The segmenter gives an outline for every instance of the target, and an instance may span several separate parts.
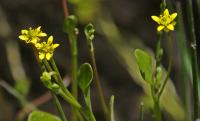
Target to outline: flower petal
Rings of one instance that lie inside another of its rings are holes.
[[[176,18],[177,14],[178,13],[175,13],[171,14],[170,18],[171,16],[171,21],[172,21]]]
[[[37,30],[35,31],[40,32],[41,26],[40,26],[35,29]]]
[[[53,44],[53,49],[57,48],[59,45],[60,44]]]
[[[174,26],[171,24],[170,23],[167,27],[168,29],[173,31],[174,30]]]
[[[166,9],[164,11],[164,16],[169,16],[169,11],[170,10]]]
[[[42,48],[42,44],[40,43],[36,43],[35,46],[37,49],[41,49]]]
[[[161,25],[157,27],[157,30],[158,32],[164,29],[166,27]]]
[[[155,16],[151,16],[152,19],[158,23],[159,23],[160,19],[159,17]]]
[[[41,32],[36,36],[42,37],[47,36],[47,34],[42,32]]]
[[[35,37],[31,39],[31,43],[36,44],[40,39],[37,37]]]
[[[29,38],[25,35],[21,35],[20,34],[19,39],[27,41]]]
[[[22,31],[21,29],[21,34],[28,34],[28,30],[23,29]]]
[[[39,59],[42,60],[44,59],[45,55],[44,53],[39,53]]]
[[[47,53],[46,55],[46,59],[49,60],[50,60],[50,58],[54,55],[50,53]]]
[[[47,41],[47,44],[50,45],[53,41],[53,36],[50,36]]]

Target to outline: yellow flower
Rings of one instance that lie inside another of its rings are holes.
[[[44,37],[48,35],[40,30],[41,28],[41,26],[38,27],[36,29],[32,29],[31,27],[27,30],[25,29],[21,30],[21,35],[19,36],[19,40],[20,39],[26,42],[26,43],[30,43],[35,44],[40,40],[40,37]]]
[[[48,42],[36,43],[35,46],[37,49],[39,53],[39,59],[41,60],[45,59],[50,60],[53,55],[55,48],[56,48],[60,45],[58,44],[53,44],[53,36],[50,36],[47,41]]]
[[[151,17],[154,21],[158,23],[157,31],[159,32],[160,31],[164,30],[166,32],[172,31],[174,30],[174,26],[176,25],[175,19],[177,15],[177,14],[176,12],[170,15],[169,12],[168,8],[167,10],[166,8],[163,13],[163,15],[162,13],[159,17],[157,16],[151,16]]]

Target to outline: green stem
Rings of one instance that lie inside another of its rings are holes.
[[[196,40],[195,30],[194,23],[194,17],[193,13],[192,0],[188,0],[186,6],[187,4],[187,10],[189,22],[190,28],[191,39],[192,57],[192,70],[193,86],[193,99],[194,97],[193,102],[194,100],[193,105],[194,111],[193,120],[196,120],[198,118],[199,112],[199,107],[198,90],[198,66],[197,59]]]
[[[84,92],[84,97],[86,105],[86,108],[88,112],[89,121],[96,121],[95,117],[92,110],[91,100],[90,91],[90,87],[89,87],[86,92],[85,94]]]
[[[167,70],[167,74],[162,85],[161,86],[158,92],[158,99],[159,101],[160,97],[162,94],[166,85],[170,75],[172,66],[172,60],[173,56],[172,53],[173,55],[172,51],[173,53],[172,49],[173,51],[172,45],[173,47],[172,42],[172,38],[171,34],[167,34],[169,45],[169,47],[172,47],[168,50],[170,51],[169,54],[169,61]]]
[[[144,104],[145,103],[141,102],[140,107],[140,117],[139,121],[144,121],[144,113],[143,115],[144,111],[143,110]]]
[[[77,46],[77,38],[75,34],[75,33],[68,32],[70,33],[68,33],[69,35],[70,44],[71,54],[71,72],[72,88],[72,94],[77,100],[78,96],[78,91],[77,76],[77,72],[78,62],[77,57],[78,53]],[[77,120],[76,115],[76,111],[72,106],[72,121],[76,121]]]
[[[98,92],[100,98],[101,104],[105,117],[107,120],[108,121],[109,121],[108,110],[105,100],[103,92],[100,81],[97,68],[95,59],[94,50],[93,43],[91,42],[89,46],[90,56],[91,60],[94,73],[94,80],[97,88],[97,92]]]
[[[57,75],[58,76],[54,75],[53,76],[54,78],[58,83],[61,87],[61,88],[65,95],[66,96],[71,100],[72,100],[74,101],[69,101],[71,105],[72,104],[74,107],[78,108],[81,108],[81,106],[77,101],[71,94],[68,89],[64,86],[64,83],[61,77],[57,67],[53,59],[50,60],[52,61],[50,61],[53,68],[53,69],[51,67],[46,59],[44,59],[43,62],[49,72],[52,72],[53,70],[54,69],[56,71]]]
[[[54,104],[55,104],[60,116],[62,120],[63,121],[67,121],[65,114],[59,101],[56,95],[52,92],[51,93],[51,94],[53,98]]]
[[[159,101],[157,98],[155,101],[154,99],[154,114],[156,121],[162,121],[162,117],[160,108]]]
[[[160,108],[159,104],[159,100],[156,95],[156,91],[154,85],[151,85],[151,93],[154,105],[153,108],[153,116],[155,120],[156,121],[162,121],[162,117]]]

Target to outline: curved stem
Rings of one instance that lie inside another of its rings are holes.
[[[51,63],[53,68],[52,70],[52,68],[51,67],[47,61],[47,60],[44,59],[43,62],[49,72],[53,71],[54,68],[54,70],[55,70],[58,76],[54,75],[53,77],[61,87],[61,88],[65,95],[71,99],[72,101],[73,99],[73,103],[71,103],[72,105],[78,108],[82,107],[81,106],[78,102],[71,94],[68,89],[64,86],[64,83],[61,77],[57,67],[53,59],[51,59]]]
[[[89,49],[90,53],[90,56],[91,60],[94,73],[94,78],[95,84],[97,88],[97,92],[98,92],[100,98],[101,104],[105,117],[107,121],[109,121],[108,111],[104,96],[102,88],[99,77],[97,68],[95,59],[94,50],[93,43],[91,43],[89,47],[90,51]]]
[[[52,92],[51,93],[51,94],[53,98],[54,104],[55,104],[60,116],[62,120],[63,121],[67,121],[67,119],[61,105],[56,95]]]

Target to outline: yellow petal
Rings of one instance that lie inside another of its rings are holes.
[[[164,16],[168,16],[169,15],[169,11],[170,10],[166,9],[164,11]]]
[[[31,43],[36,44],[40,39],[36,37],[31,39]]]
[[[24,35],[20,35],[19,38],[19,39],[27,41],[29,38],[28,37]]]
[[[28,30],[24,30],[26,29],[20,31],[22,32],[20,33],[24,34],[28,34]]]
[[[167,27],[168,29],[173,31],[174,30],[174,26],[171,24],[170,23]]]
[[[35,47],[38,49],[42,48],[42,44],[41,43],[37,43],[36,42]]]
[[[159,17],[155,16],[151,16],[152,19],[158,23],[159,23],[160,20]]]
[[[162,26],[158,26],[157,29],[158,32],[164,29],[165,27],[161,25]]]
[[[47,45],[48,43],[50,45],[53,41],[53,36],[50,36],[47,41]]]
[[[45,55],[44,53],[39,53],[39,59],[42,60],[44,59]]]
[[[59,45],[60,44],[53,44],[53,49],[57,48]]]
[[[40,26],[36,28],[36,31],[39,32],[41,28],[41,26]]]
[[[41,37],[47,36],[47,34],[42,32],[41,32],[37,35]]]
[[[169,17],[171,17],[171,21],[172,21],[176,18],[177,14],[178,13],[174,13]]]
[[[46,59],[49,60],[50,60],[50,58],[54,55],[50,53],[47,53],[46,55]]]

